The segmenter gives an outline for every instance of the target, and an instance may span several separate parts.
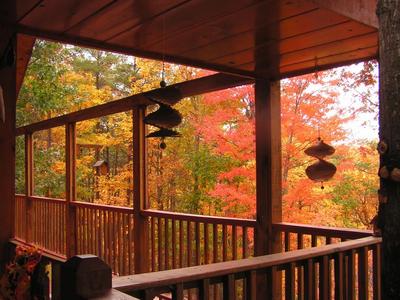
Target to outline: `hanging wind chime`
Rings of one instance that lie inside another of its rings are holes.
[[[317,182],[321,182],[321,189],[325,189],[324,188],[323,182],[327,181],[333,177],[337,170],[335,165],[325,160],[324,158],[333,154],[335,151],[334,147],[327,144],[318,136],[317,144],[309,147],[304,151],[306,155],[316,158],[318,161],[311,165],[306,168],[306,174],[308,177],[310,179]]]
[[[167,86],[165,79],[165,62],[164,55],[163,53],[162,72],[162,79],[160,83],[160,88],[146,93],[146,96],[153,102],[159,105],[159,109],[147,115],[144,119],[144,123],[158,128],[160,129],[147,135],[146,138],[160,138],[161,140],[159,146],[162,150],[166,148],[165,138],[170,137],[178,137],[182,136],[178,132],[173,130],[173,128],[179,125],[182,121],[182,116],[180,112],[172,107],[183,98],[180,90],[176,87]],[[165,24],[163,24],[163,31],[165,31]],[[164,51],[165,53],[165,48],[163,45]],[[164,19],[163,23],[165,23]]]

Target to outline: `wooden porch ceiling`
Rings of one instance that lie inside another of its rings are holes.
[[[16,29],[20,32],[39,37],[145,57],[159,59],[165,57],[167,61],[253,77],[280,78],[345,64],[376,57],[378,44],[376,24],[374,20],[374,10],[375,0],[334,1],[328,0],[244,0],[226,1],[204,0],[84,0],[77,1],[57,0],[17,0],[17,20]]]

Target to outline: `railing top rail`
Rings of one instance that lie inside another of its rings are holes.
[[[118,277],[113,279],[113,288],[125,292],[168,286],[178,283],[182,283],[217,277],[254,270],[264,269],[274,266],[281,266],[286,264],[325,256],[356,249],[372,246],[382,242],[382,238],[372,237],[368,237],[355,240],[313,248],[298,250],[290,252],[273,254],[234,261],[224,262],[172,270]]]
[[[112,211],[125,213],[129,214],[133,214],[134,213],[134,209],[132,207],[116,206],[101,204],[85,202],[76,201],[72,201],[70,204],[73,206],[78,207],[94,209],[98,209]]]
[[[143,216],[163,218],[178,220],[197,222],[213,224],[232,225],[248,227],[256,227],[256,220],[250,219],[233,218],[216,216],[208,216],[174,212],[162,211],[149,209],[141,212]]]
[[[293,223],[282,222],[273,224],[273,228],[278,231],[298,233],[306,234],[310,234],[324,236],[336,238],[353,239],[357,239],[365,237],[368,237],[372,235],[372,231],[370,230],[355,229],[347,228],[334,227],[299,224]]]

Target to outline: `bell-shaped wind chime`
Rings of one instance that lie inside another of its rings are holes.
[[[309,156],[314,157],[319,160],[306,168],[306,175],[312,180],[317,182],[321,182],[321,189],[324,189],[323,182],[327,181],[333,177],[337,170],[335,165],[323,159],[327,156],[332,155],[335,151],[334,147],[327,144],[318,136],[318,140],[317,144],[309,147],[303,152]]]
[[[159,105],[159,109],[147,115],[144,119],[145,124],[151,125],[159,128],[160,129],[147,135],[146,138],[160,138],[161,140],[159,146],[161,150],[166,148],[165,138],[170,137],[180,137],[180,134],[172,129],[177,126],[182,122],[182,114],[171,106],[175,104],[182,99],[182,95],[179,89],[175,87],[167,87],[164,78],[164,62],[163,65],[163,78],[160,84],[161,88],[156,90],[151,91],[145,94],[149,99]]]

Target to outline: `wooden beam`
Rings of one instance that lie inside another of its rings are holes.
[[[34,44],[36,39],[31,36],[21,34],[17,34],[17,45],[16,56],[17,70],[16,87],[16,91],[17,97],[20,90],[23,82],[28,65],[32,54]]]
[[[14,135],[15,127],[16,97],[16,68],[15,65],[10,67],[6,67],[0,70],[0,84],[3,90],[5,109],[5,123],[0,122],[0,189],[1,193],[0,198],[0,218],[1,222],[0,231],[0,271],[9,258],[7,255],[7,248],[8,242],[13,235],[14,227],[14,221],[15,209],[14,205],[15,185],[15,139]],[[6,34],[2,34],[0,42],[0,49],[4,49],[4,44],[8,44],[9,40],[12,36],[10,29]],[[16,42],[14,39],[13,43],[16,47]],[[4,28],[1,32],[5,33]]]
[[[133,205],[134,211],[134,259],[135,273],[145,273],[149,271],[149,246],[148,239],[149,229],[148,218],[140,214],[140,212],[148,207],[146,172],[146,154],[145,123],[144,125],[145,106],[133,109],[133,171],[134,193]]]
[[[322,8],[328,9],[357,21],[375,28],[378,28],[378,21],[377,17],[375,13],[376,10],[377,0],[321,0],[310,0]]]
[[[47,120],[38,122],[33,124],[17,128],[16,133],[18,135],[48,129],[53,127],[62,126],[69,123],[81,121],[130,110],[130,109],[135,106],[154,104],[146,95],[150,92],[145,92],[121,99],[85,109]],[[179,88],[183,97],[188,97],[196,95],[215,91],[237,86],[252,83],[252,79],[226,74],[218,73],[212,75],[176,84],[170,86]]]

